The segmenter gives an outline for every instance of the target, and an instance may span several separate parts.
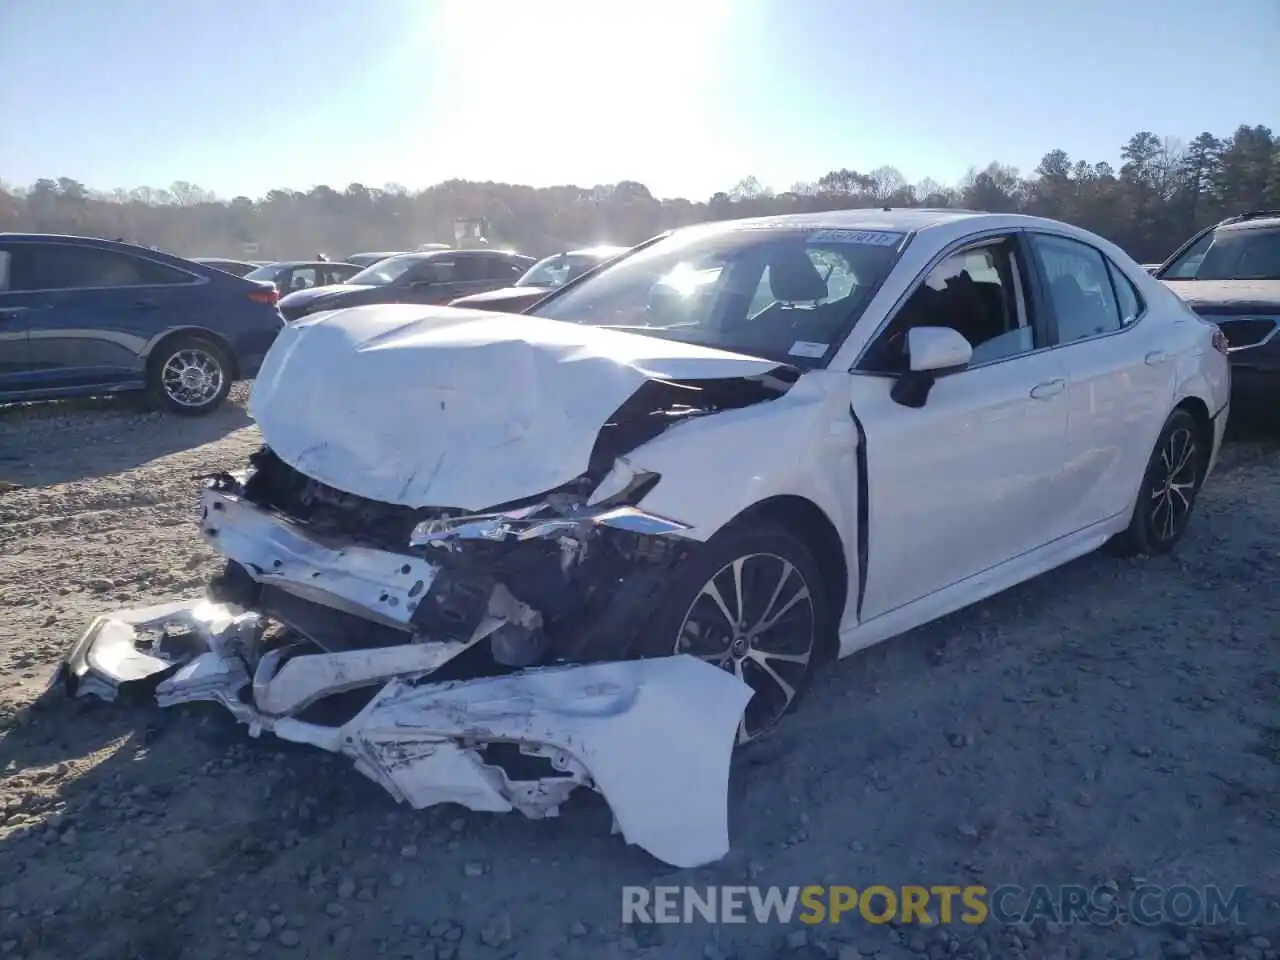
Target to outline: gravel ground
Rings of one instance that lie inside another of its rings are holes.
[[[582,790],[558,820],[541,823],[444,807],[418,813],[398,806],[343,761],[266,738],[255,742],[214,708],[162,711],[59,700],[32,706],[57,658],[99,611],[197,593],[216,563],[192,527],[198,475],[242,461],[258,440],[238,398],[209,419],[187,422],[113,401],[0,409],[0,480],[21,485],[0,495],[0,959],[156,960],[233,957],[391,958],[806,957],[1230,957],[1275,960],[1280,940],[1280,520],[1280,442],[1252,435],[1233,441],[1203,496],[1190,534],[1175,558],[1123,561],[1096,555],[834,666],[783,730],[736,763],[731,798],[732,854],[711,868],[674,872],[610,835],[608,808]],[[845,922],[839,926],[620,926],[622,884],[986,883],[1114,883],[1121,893],[1142,879],[1156,884],[1247,886],[1242,925],[1225,927],[970,927],[933,930]]]

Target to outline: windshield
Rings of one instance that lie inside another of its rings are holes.
[[[260,281],[274,282],[278,272],[278,268],[270,265],[260,267],[252,271],[245,275],[245,279]]]
[[[1202,237],[1180,256],[1160,275],[1160,279],[1175,280],[1221,281],[1228,280],[1280,280],[1280,228],[1263,228],[1241,229],[1216,229]]]
[[[421,258],[417,257],[393,257],[377,262],[342,282],[351,284],[380,285],[386,285],[394,282],[420,262]]]
[[[529,286],[557,288],[574,279],[601,263],[601,258],[580,254],[558,254],[539,261],[517,280],[517,286]]]
[[[905,234],[876,231],[717,228],[684,231],[640,251],[530,310],[530,314],[703,345],[804,366],[820,365],[839,344],[895,261]]]

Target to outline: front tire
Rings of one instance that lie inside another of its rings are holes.
[[[1167,420],[1149,459],[1129,527],[1117,539],[1114,545],[1118,553],[1130,555],[1161,555],[1170,553],[1182,538],[1188,525],[1209,459],[1208,441],[1194,418],[1185,410],[1176,408]]]
[[[148,393],[153,402],[170,412],[185,416],[200,416],[208,414],[221,405],[230,391],[232,383],[232,364],[225,350],[213,341],[194,336],[181,336],[161,345],[148,367]]]
[[[735,674],[755,691],[745,710],[738,734],[738,744],[750,743],[768,734],[799,702],[819,665],[830,624],[831,606],[819,567],[804,542],[788,530],[773,523],[748,521],[733,524],[713,536],[691,560],[669,592],[639,653],[651,657],[691,654]]]

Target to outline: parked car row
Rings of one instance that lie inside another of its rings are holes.
[[[639,248],[608,246],[566,251],[539,261],[517,253],[486,249],[455,249],[432,243],[418,251],[357,253],[342,261],[315,260],[254,263],[217,258],[184,259],[127,243],[78,237],[0,234],[0,402],[143,390],[168,409],[192,416],[219,406],[234,379],[251,378],[284,323],[323,311],[384,302],[447,306],[520,314],[597,273],[620,269]],[[1194,313],[1218,325],[1226,341],[1234,380],[1233,399],[1252,405],[1280,402],[1280,211],[1259,211],[1232,217],[1197,233],[1162,264],[1136,265],[1178,295]],[[694,287],[721,282],[715,267],[687,279]],[[1082,312],[1106,292],[1084,290],[1078,304]],[[766,290],[757,305],[767,315]],[[1110,296],[1121,300],[1122,286],[1114,286]],[[662,296],[686,296],[674,287]],[[836,271],[827,282],[843,282]]]

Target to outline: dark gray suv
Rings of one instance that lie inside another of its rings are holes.
[[[1233,400],[1247,406],[1280,404],[1280,210],[1262,210],[1231,217],[1194,235],[1153,273],[1176,293],[1198,314],[1219,326],[1226,336],[1232,369]]]

